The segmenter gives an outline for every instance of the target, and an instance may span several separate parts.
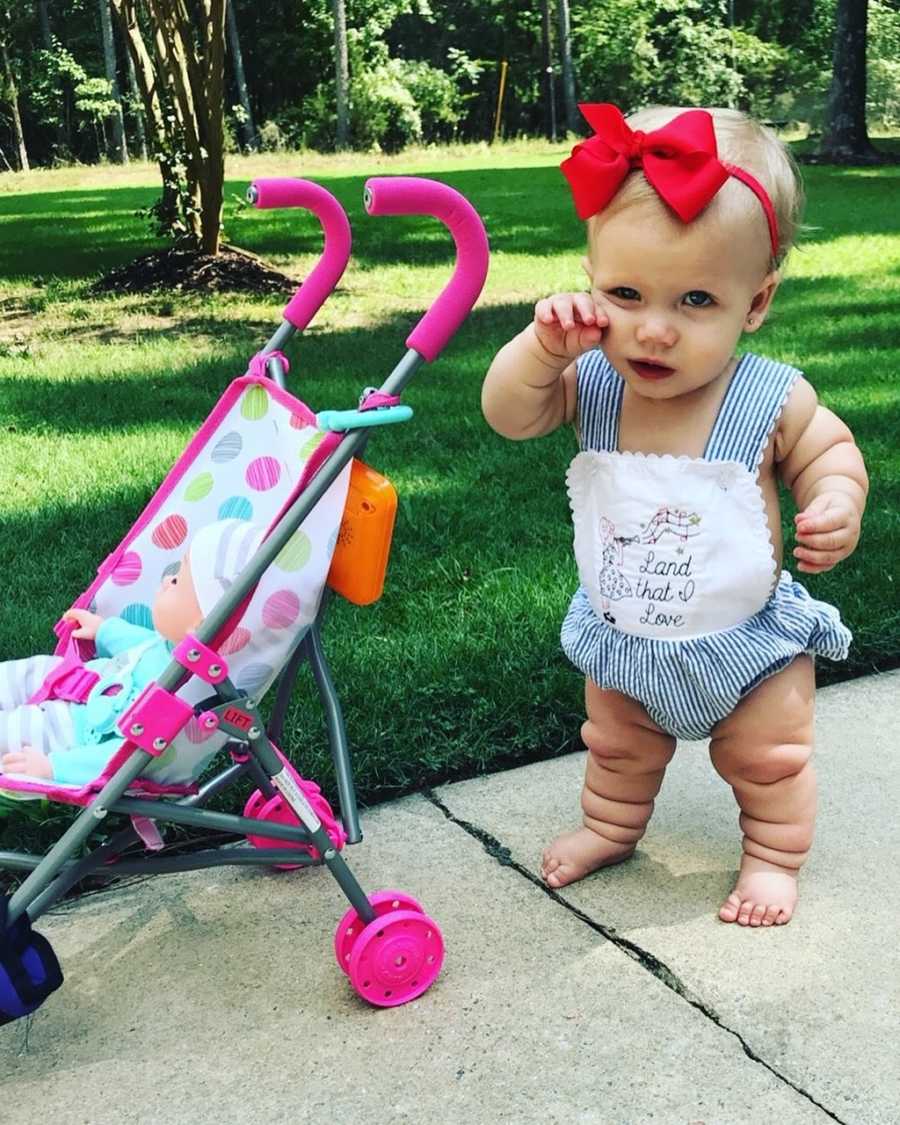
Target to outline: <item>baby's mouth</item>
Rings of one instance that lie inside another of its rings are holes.
[[[666,378],[674,374],[675,369],[656,360],[644,359],[628,360],[629,365],[641,378],[658,381]]]

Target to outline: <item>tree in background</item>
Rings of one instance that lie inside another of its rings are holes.
[[[162,231],[171,233],[179,244],[208,255],[218,254],[224,177],[224,100],[225,0],[111,0],[132,57],[163,180],[163,195],[154,210]],[[140,16],[153,37],[153,54],[147,48]]]
[[[14,158],[20,171],[28,171],[30,167],[23,128],[19,102],[19,92],[17,76],[10,54],[10,45],[13,29],[13,5],[6,0],[0,3],[0,100],[9,110],[15,147]],[[3,158],[8,169],[12,166],[4,153]]]
[[[348,148],[349,143],[349,78],[346,15],[344,0],[332,0],[332,8],[334,23],[335,112],[336,120],[336,137],[335,146],[338,151]]]
[[[110,7],[110,0],[98,0],[107,81],[110,88],[110,96],[114,109],[107,119],[112,133],[112,141],[111,150],[113,159],[119,163],[128,163],[128,153],[125,135],[121,96],[118,81],[116,56]]]
[[[835,28],[832,82],[828,102],[826,125],[818,155],[830,163],[853,164],[866,164],[878,162],[881,158],[869,141],[866,122],[866,63],[868,0],[838,0]]]
[[[581,0],[323,0],[227,0],[225,72],[227,95],[223,145],[285,149],[313,147],[327,151],[344,144],[357,149],[393,151],[407,144],[489,139],[493,134],[501,60],[509,61],[501,127],[505,137],[543,134],[554,111],[559,126],[585,128],[574,108],[576,86],[582,100],[611,100],[630,110],[654,100],[674,104],[734,104],[767,121],[807,123],[814,134],[822,131],[833,76],[837,0]],[[96,118],[106,99],[114,111],[113,76],[127,96],[123,104],[125,132],[133,153],[145,151],[141,133],[146,116],[151,150],[158,153],[157,132],[138,87],[132,52],[114,48],[115,59],[103,53],[102,0],[0,0],[4,47],[17,97],[18,126],[9,96],[9,80],[0,55],[0,148],[16,166],[21,138],[31,165],[116,158],[118,143],[111,120]],[[869,126],[900,122],[900,0],[869,0],[867,78]],[[192,42],[202,43],[206,21],[203,0],[127,0],[136,10],[154,72],[157,68],[154,13],[169,4],[193,15]],[[156,94],[167,115],[176,111],[178,87],[162,85]],[[188,142],[183,139],[175,165],[187,164]],[[548,64],[561,80],[549,91]]]
[[[562,70],[566,130],[573,133],[579,131],[579,119],[575,89],[575,79],[571,45],[571,34],[569,0],[557,0],[557,10],[559,30],[559,48]]]
[[[238,123],[244,149],[250,151],[255,151],[259,146],[259,140],[256,132],[243,63],[243,56],[240,43],[239,31],[235,15],[233,0],[227,0],[226,11],[228,41],[239,104],[233,108],[239,112]]]

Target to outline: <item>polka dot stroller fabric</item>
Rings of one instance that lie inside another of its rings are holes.
[[[318,429],[312,410],[264,377],[247,375],[233,382],[115,553],[101,566],[97,580],[75,605],[88,605],[103,617],[115,615],[144,626],[152,626],[150,607],[162,580],[177,569],[198,530],[225,519],[247,520],[268,532],[299,493],[339,439]],[[259,700],[272,683],[317,616],[345,505],[350,469],[347,465],[265,573],[239,621],[219,647],[234,685]],[[175,786],[195,780],[228,739],[222,733],[209,733],[193,719],[142,776],[159,786]],[[204,682],[192,678],[177,694],[194,705],[209,697],[212,691]]]

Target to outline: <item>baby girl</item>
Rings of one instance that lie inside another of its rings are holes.
[[[61,658],[43,655],[0,664],[0,771],[77,785],[97,777],[122,738],[115,724],[145,686],[158,678],[172,660],[173,647],[201,623],[255,551],[262,538],[261,530],[248,522],[231,519],[207,525],[197,533],[177,572],[165,577],[152,606],[153,630],[113,616],[105,619],[87,609],[71,608],[63,617],[78,624],[72,636],[94,641],[97,657],[84,666],[98,677],[83,704],[52,699],[37,703],[29,702]]]
[[[753,353],[734,354],[741,334],[757,332],[767,318],[800,217],[801,189],[788,152],[773,134],[737,111],[652,108],[625,119],[611,104],[581,107],[595,133],[562,166],[587,231],[589,292],[555,294],[537,302],[533,321],[499,351],[486,376],[482,400],[487,422],[512,440],[536,437],[574,422],[580,446],[567,477],[580,582],[562,627],[562,648],[586,677],[586,774],[582,794],[583,826],[556,838],[543,853],[542,877],[556,889],[632,854],[645,831],[677,739],[709,739],[713,766],[732,788],[740,810],[743,855],[735,888],[718,910],[721,920],[758,927],[788,923],[796,906],[798,875],[812,844],[817,803],[813,764],[814,655],[844,659],[851,639],[835,608],[812,598],[782,567],[783,548],[777,484],[780,479],[796,501],[794,558],[800,572],[821,574],[849,556],[857,545],[868,486],[863,460],[847,425],[819,403],[812,387],[797,369]]]

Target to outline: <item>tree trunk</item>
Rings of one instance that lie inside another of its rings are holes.
[[[146,48],[136,16],[137,0],[111,0],[128,41],[148,119],[154,131],[154,146],[159,153],[164,192],[161,207],[164,218],[174,233],[205,254],[216,255],[219,249],[224,173],[224,98],[225,0],[198,0],[190,5],[186,0],[146,0],[154,36],[154,59]]]
[[[550,9],[550,0],[542,0],[542,49],[544,76],[543,89],[544,87],[546,135],[552,142],[556,142],[556,115],[552,52]]]
[[[41,33],[41,37],[44,49],[49,51],[52,50],[52,35],[49,17],[48,0],[38,0],[38,10]]]
[[[826,123],[818,156],[831,162],[846,164],[867,164],[879,161],[879,155],[869,141],[866,124],[866,60],[867,0],[837,0],[833,63],[833,74],[826,117]]]
[[[201,79],[201,90],[206,94],[201,103],[201,137],[206,156],[202,163],[201,194],[203,203],[202,222],[202,250],[213,255],[219,252],[224,184],[224,73],[225,51],[225,10],[227,0],[204,0],[207,22],[203,40],[205,65]]]
[[[136,0],[112,0],[112,8],[119,22],[133,66],[133,70],[144,107],[147,124],[151,134],[151,143],[159,165],[163,186],[160,208],[163,215],[175,215],[178,210],[178,178],[172,166],[167,130],[153,64],[143,39],[137,17]]]
[[[240,130],[242,146],[245,150],[254,151],[258,150],[258,140],[254,125],[248,93],[237,24],[234,7],[234,0],[228,0],[226,9],[228,42],[231,55],[238,97],[244,115],[240,123]]]
[[[48,0],[38,0],[37,6],[41,35],[42,47],[48,52],[53,52],[54,47]],[[57,122],[55,130],[55,157],[68,153],[71,148],[71,141],[67,121],[65,117]]]
[[[580,128],[580,119],[577,108],[574,71],[571,50],[571,42],[569,8],[569,0],[557,0],[557,9],[559,29],[559,47],[561,55],[566,128],[569,133],[577,133]]]
[[[0,40],[0,63],[2,63],[2,72],[5,98],[11,110],[13,129],[18,157],[19,169],[28,172],[30,168],[21,119],[18,100],[18,92],[13,72],[10,63],[5,40]]]
[[[109,4],[111,0],[98,0],[102,33],[106,75],[111,87],[112,97],[116,104],[116,110],[109,116],[108,121],[112,134],[112,157],[115,163],[128,164],[128,158],[120,91],[117,74],[116,55]]]
[[[126,69],[131,99],[134,104],[134,123],[138,138],[138,144],[142,161],[148,161],[147,139],[144,121],[144,114],[141,108],[142,100],[136,77],[133,59],[130,50],[126,48]]]
[[[332,0],[332,7],[334,22],[334,46],[336,105],[336,148],[341,151],[349,146],[349,73],[345,8],[344,0]]]

